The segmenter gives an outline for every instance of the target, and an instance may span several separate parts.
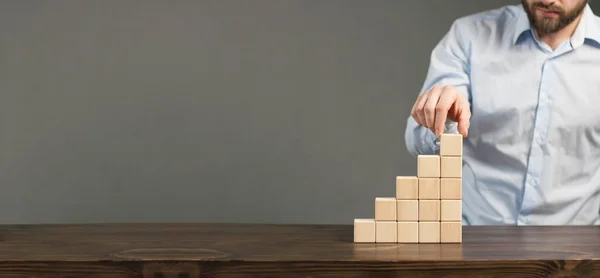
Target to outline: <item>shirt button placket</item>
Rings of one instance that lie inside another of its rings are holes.
[[[550,86],[546,83],[552,79],[548,76],[551,72],[548,66],[548,60],[543,64],[538,97],[538,103],[535,115],[534,128],[530,152],[528,159],[528,163],[522,203],[519,215],[518,224],[522,225],[530,223],[532,217],[528,217],[532,212],[533,208],[540,199],[540,187],[539,182],[543,167],[543,144],[544,144],[550,117],[550,109],[548,103],[549,97],[548,95]]]

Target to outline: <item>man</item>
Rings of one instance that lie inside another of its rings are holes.
[[[449,31],[433,50],[430,65],[423,88],[415,102],[408,120],[405,137],[408,150],[413,155],[439,153],[439,136],[444,132],[458,132],[463,135],[463,225],[600,225],[600,18],[594,15],[587,0],[522,0],[521,5],[508,6],[460,18],[453,23]]]

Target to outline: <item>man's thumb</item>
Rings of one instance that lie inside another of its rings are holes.
[[[458,120],[458,131],[463,137],[467,137],[468,135],[468,130],[470,126],[470,120],[468,116],[464,115],[466,113],[463,113]]]

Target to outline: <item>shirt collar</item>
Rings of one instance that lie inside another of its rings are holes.
[[[600,19],[594,14],[589,5],[586,6],[583,12],[582,18],[575,32],[571,38],[571,43],[574,48],[582,45],[585,41],[586,38],[595,41],[600,47]],[[531,28],[527,15],[521,5],[515,25],[515,30],[513,38],[513,43],[517,43],[522,34],[526,32],[531,32],[531,35],[535,35]]]

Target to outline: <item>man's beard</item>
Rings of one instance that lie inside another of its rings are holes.
[[[529,22],[539,35],[543,35],[555,33],[571,23],[582,13],[588,1],[583,1],[574,9],[568,12],[561,8],[554,5],[546,5],[540,2],[532,4],[531,7],[526,3],[526,0],[521,0],[524,8],[528,16]],[[559,14],[558,18],[550,18],[548,17],[536,18],[535,8],[542,8],[547,10],[556,12]]]

